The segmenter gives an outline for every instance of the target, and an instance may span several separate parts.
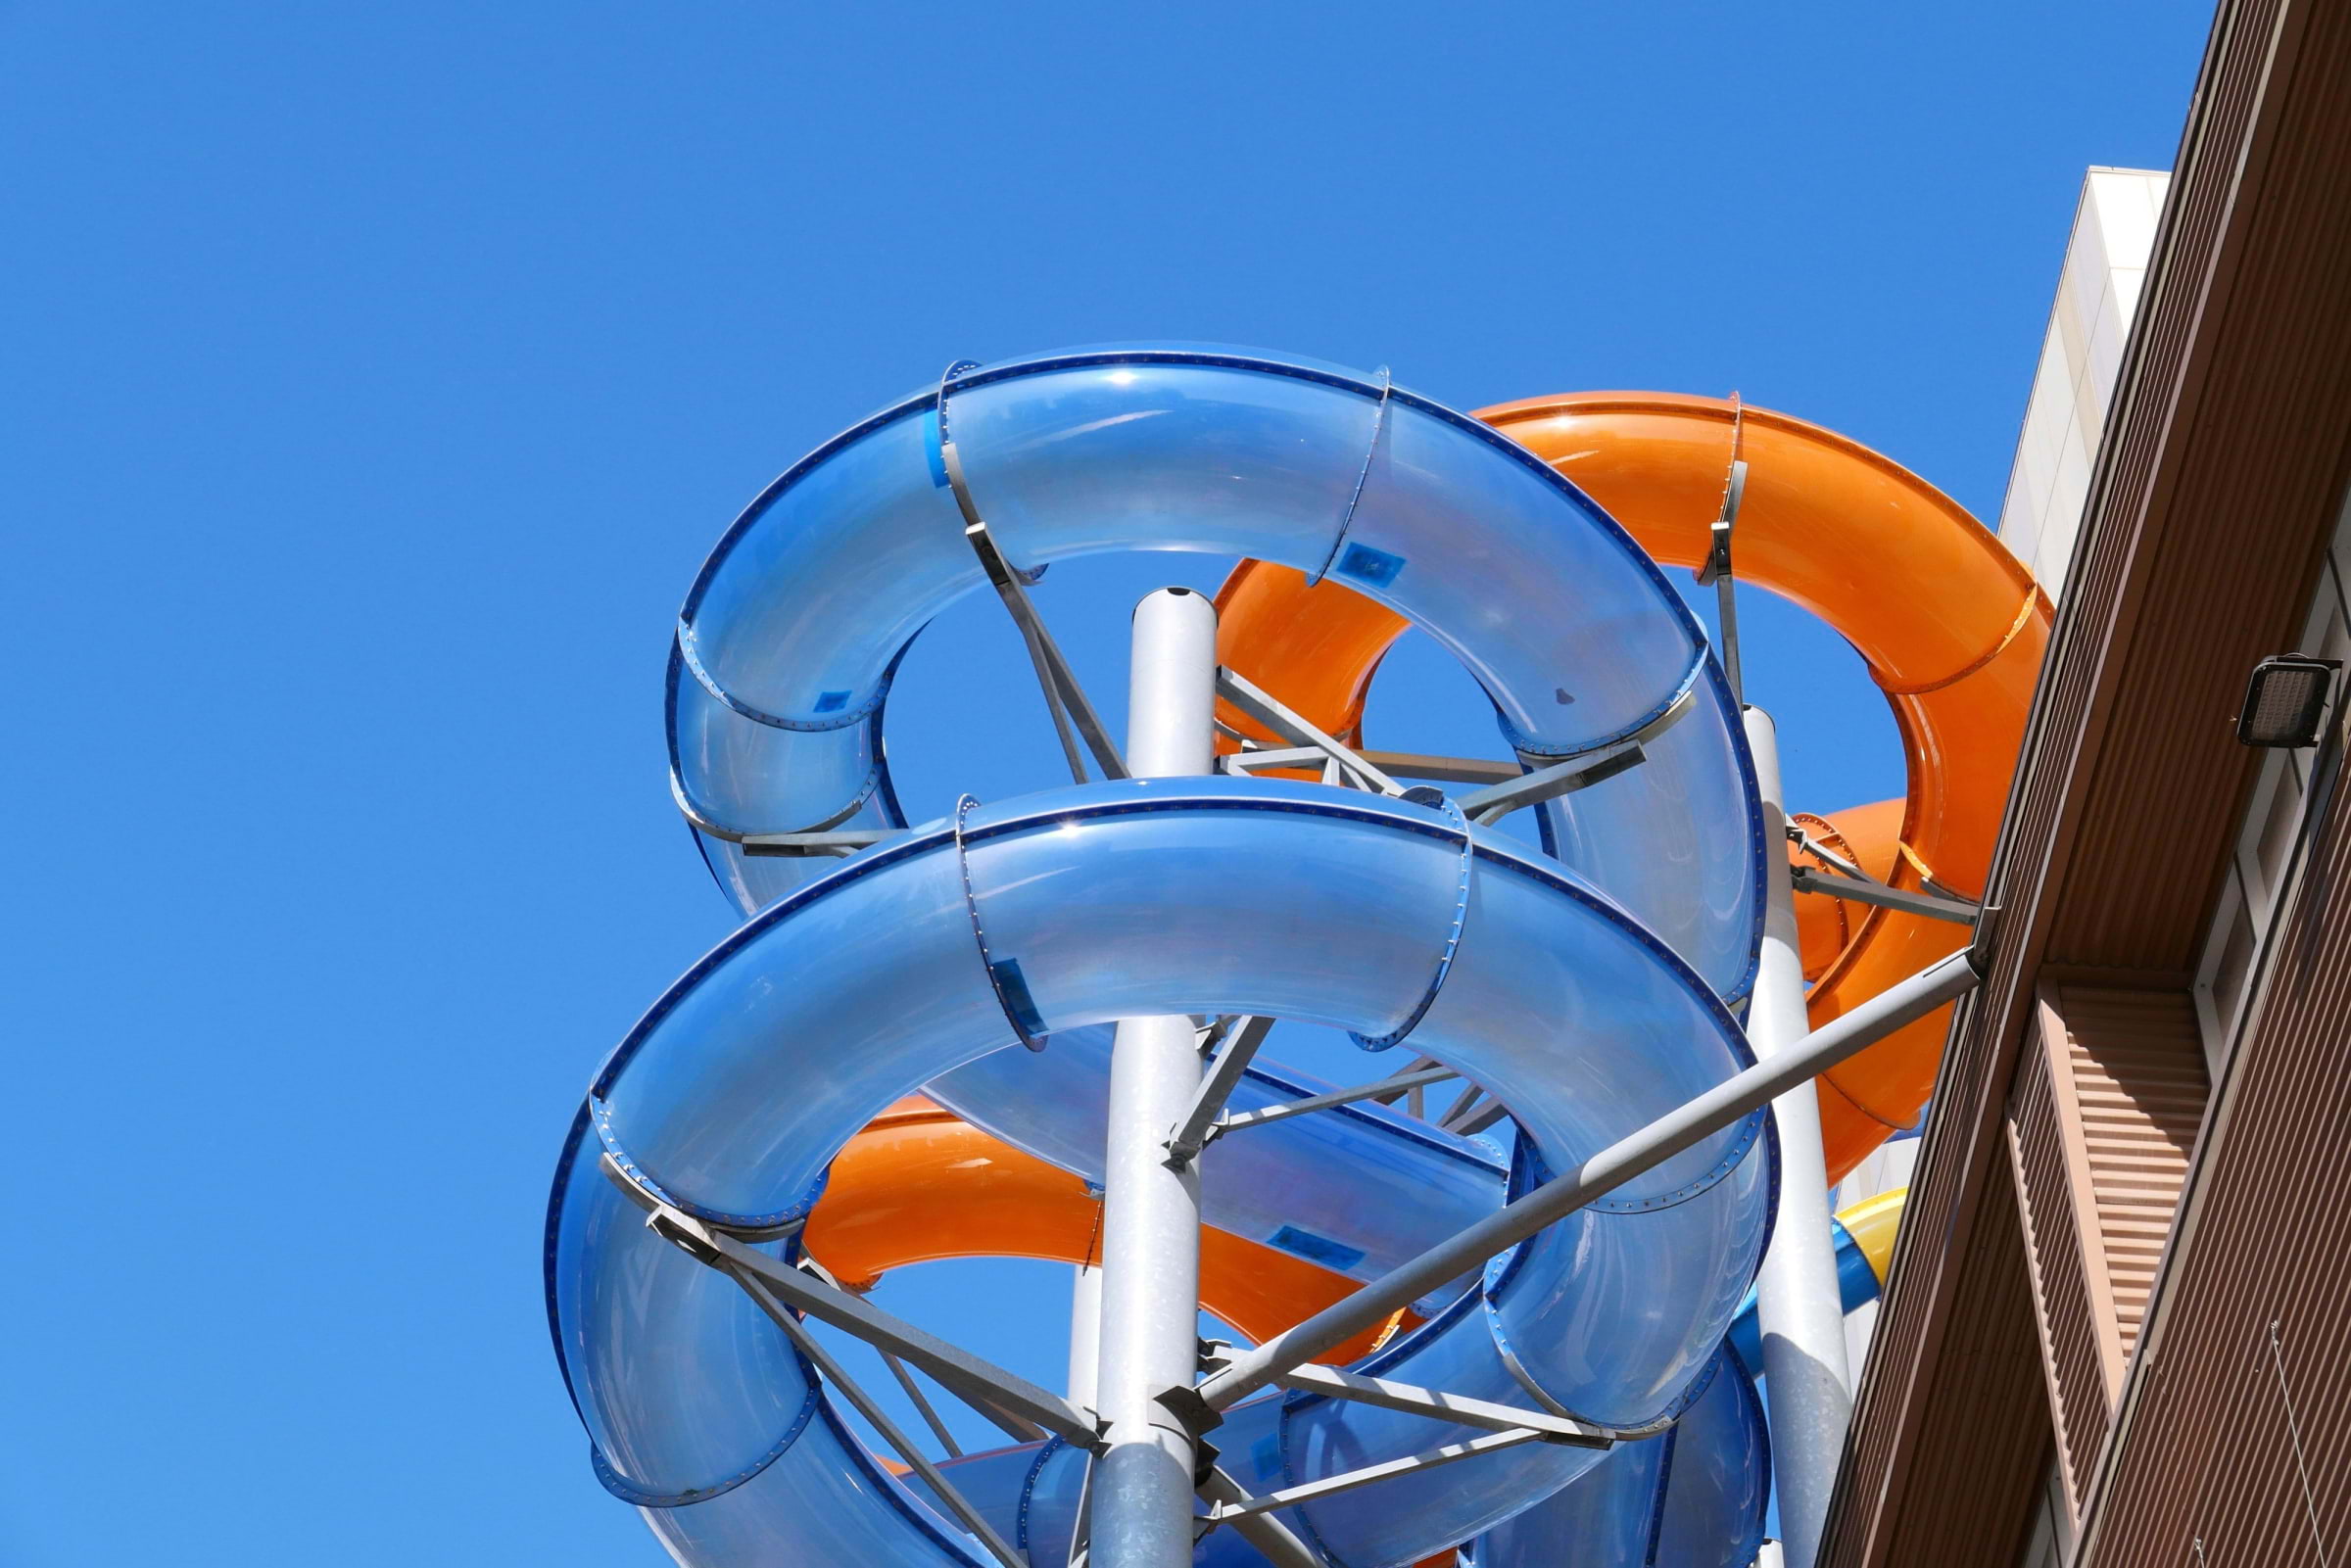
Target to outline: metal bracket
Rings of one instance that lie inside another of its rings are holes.
[[[1281,1521],[1265,1512],[1236,1513],[1211,1523],[1226,1523],[1275,1568],[1327,1568],[1326,1562]],[[1249,1496],[1233,1477],[1220,1467],[1211,1467],[1206,1480],[1197,1490],[1214,1507],[1230,1505],[1235,1507],[1248,1501]]]
[[[746,834],[737,840],[744,855],[752,858],[802,857],[846,857],[894,835],[904,830],[861,829],[779,833]]]
[[[1311,1362],[1281,1372],[1274,1381],[1287,1388],[1496,1431],[1533,1430],[1541,1441],[1575,1447],[1605,1449],[1616,1442],[1616,1435],[1607,1429],[1550,1413],[1425,1389],[1417,1386],[1358,1374]]]
[[[647,1227],[698,1260],[736,1280],[772,1318],[798,1312],[830,1324],[914,1365],[984,1413],[1006,1412],[1074,1446],[1093,1452],[1100,1449],[1099,1420],[1093,1413],[802,1270],[758,1251],[724,1231],[658,1201],[607,1166],[607,1173],[631,1200],[648,1211]]]
[[[1080,736],[1105,780],[1129,778],[1118,748],[1026,592],[1027,577],[1010,563],[992,537],[972,497],[949,426],[949,392],[955,377],[977,363],[958,359],[942,373],[934,412],[938,440],[939,472],[965,523],[965,537],[986,576],[1023,637],[1075,782],[1089,783],[1079,744]]]
[[[848,803],[825,819],[783,834],[747,832],[724,826],[706,817],[689,799],[682,780],[673,767],[668,776],[674,804],[692,828],[708,836],[739,845],[752,838],[790,837],[799,834],[828,832],[859,812],[871,797],[873,790],[871,782]]]
[[[1409,1456],[1229,1502],[1220,1502],[1207,1515],[1214,1523],[1230,1523],[1245,1516],[1267,1513],[1414,1472],[1422,1471],[1483,1453],[1501,1450],[1541,1440],[1544,1435],[1532,1428],[1522,1427],[1444,1446]]]
[[[1217,693],[1243,713],[1298,747],[1334,763],[1357,781],[1360,787],[1387,796],[1402,796],[1406,788],[1359,752],[1325,733],[1238,673],[1221,666],[1216,675]],[[1223,758],[1228,772],[1235,770],[1236,757]],[[1286,765],[1295,766],[1312,759],[1302,755]],[[1260,763],[1268,767],[1286,764]]]
[[[745,1290],[814,1367],[820,1377],[835,1389],[864,1417],[950,1512],[1004,1568],[1030,1568],[1027,1561],[950,1481],[787,1307],[773,1300],[765,1280],[751,1280],[729,1266],[720,1268]]]
[[[1208,1139],[1251,1127],[1260,1126],[1332,1107],[1403,1093],[1416,1087],[1457,1078],[1460,1074],[1449,1069],[1438,1066],[1404,1072],[1354,1087],[1281,1103],[1258,1110],[1218,1117],[1208,1132]]]
[[[1166,1144],[1171,1168],[1182,1169],[1221,1131],[1222,1111],[1275,1021],[1252,1016],[1228,1035],[1224,1047],[1206,1075],[1184,1119],[1172,1130]]]
[[[1317,587],[1339,561],[1355,515],[1367,486],[1381,438],[1388,426],[1393,379],[1389,366],[1381,365],[1374,373],[1379,389],[1370,435],[1364,459],[1330,548],[1320,567],[1308,577],[1306,587]]]
[[[967,793],[958,797],[953,819],[953,838],[960,880],[970,924],[984,972],[1006,1021],[1021,1044],[1033,1054],[1045,1050],[1049,1034],[1035,1013],[1014,960],[996,960],[989,951],[972,880],[964,831],[969,810],[979,802]]]
[[[1732,554],[1732,539],[1748,474],[1748,463],[1735,456],[1729,467],[1721,515],[1711,526],[1709,554],[1694,574],[1699,586],[1714,585],[1721,627],[1721,653],[1726,677],[1735,701],[1744,702]],[[1738,448],[1738,414],[1734,413],[1734,452]]]
[[[1696,707],[1696,685],[1692,682],[1658,715],[1631,735],[1605,747],[1582,753],[1463,796],[1457,804],[1473,822],[1489,826],[1514,810],[1576,791],[1623,773],[1647,760],[1644,745],[1667,733]]]
[[[1980,905],[1902,889],[1875,880],[1827,874],[1801,866],[1791,868],[1794,889],[1973,927],[1982,913]]]

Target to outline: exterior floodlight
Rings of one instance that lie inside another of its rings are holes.
[[[2267,657],[2253,669],[2236,727],[2237,738],[2246,745],[2262,747],[2305,747],[2317,744],[2327,702],[2332,678],[2340,663],[2291,654]]]

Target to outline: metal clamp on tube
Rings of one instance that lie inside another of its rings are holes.
[[[965,537],[1024,640],[1075,783],[1088,782],[1078,739],[1080,736],[1105,780],[1129,776],[1099,716],[1025,591],[1044,570],[1025,574],[1008,560],[995,542],[971,494],[956,445],[949,433],[948,397],[953,380],[965,370],[977,368],[977,361],[957,360],[943,372],[932,416],[937,482],[949,490],[965,524]]]

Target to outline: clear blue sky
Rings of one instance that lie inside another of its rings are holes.
[[[537,1248],[548,1172],[589,1070],[631,1021],[728,923],[667,803],[658,677],[674,611],[707,546],[768,477],[845,422],[966,357],[1122,338],[1217,339],[1374,365],[1458,405],[1595,386],[1745,393],[1877,445],[1987,514],[1996,511],[2084,166],[2169,166],[2208,18],[2198,5],[1261,7],[57,4],[21,0],[0,12],[0,145],[6,158],[5,609],[10,891],[2,914],[13,1103],[0,1556],[8,1563],[655,1564],[651,1538],[595,1484],[545,1341]],[[1038,724],[1008,632],[975,611],[928,638],[891,715],[913,807],[1041,784]],[[1755,610],[1749,668],[1791,733],[1793,800],[1832,808],[1897,787],[1890,729],[1840,643]],[[1160,578],[1214,585],[1217,565],[1192,558],[1057,572],[1046,602],[1080,659],[1114,689],[1127,603]],[[997,1269],[1008,1292],[939,1316],[978,1345],[1058,1377],[1052,1271]],[[1373,711],[1387,738],[1486,739],[1452,673],[1412,658]]]

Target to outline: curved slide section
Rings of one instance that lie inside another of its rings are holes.
[[[1668,1433],[1618,1448],[1571,1485],[1503,1523],[1474,1543],[1469,1557],[1477,1568],[1740,1568],[1752,1561],[1763,1541],[1770,1488],[1769,1445],[1753,1376],[1762,1365],[1752,1293],[1734,1322],[1713,1381]],[[1839,1211],[1832,1225],[1844,1310],[1849,1313],[1880,1298],[1905,1193],[1897,1188]]]
[[[1198,1168],[1203,1214],[1213,1226],[1363,1282],[1378,1277],[1488,1214],[1504,1201],[1509,1157],[1491,1141],[1456,1137],[1377,1104],[1357,1103],[1271,1123],[1220,1141]],[[1046,1053],[998,1052],[939,1076],[925,1092],[998,1137],[1094,1184],[1102,1181],[1111,1041],[1107,1028],[1057,1032]],[[1240,1114],[1325,1092],[1333,1086],[1285,1070],[1251,1069],[1226,1104]]]
[[[1904,739],[1910,784],[1888,870],[1895,885],[1980,897],[2052,611],[2025,569],[1954,501],[1887,458],[1830,431],[1787,415],[1708,398],[1599,392],[1504,404],[1478,412],[1604,506],[1661,564],[1695,567],[1706,555],[1734,458],[1749,464],[1732,548],[1739,579],[1776,592],[1816,614],[1854,644],[1887,696]],[[1219,594],[1223,659],[1333,734],[1359,735],[1370,674],[1406,623],[1340,581],[1314,583],[1277,561],[1244,561]],[[1823,1076],[1820,1093],[1832,1180],[1915,1117],[1929,1093],[1948,1019],[1946,1010],[1921,1020]],[[1808,1004],[1816,1026],[1964,944],[1963,927],[1891,910],[1869,910],[1819,975]],[[1559,803],[1574,823],[1565,848],[1615,832],[1618,781],[1608,781]],[[1227,710],[1224,721],[1250,732],[1246,718]]]
[[[1158,781],[1056,791],[906,833],[765,910],[674,986],[600,1071],[567,1149],[550,1210],[549,1283],[555,1342],[608,1487],[641,1505],[680,1559],[705,1565],[839,1556],[871,1563],[970,1562],[969,1544],[847,1438],[790,1346],[733,1286],[657,1239],[596,1166],[605,1154],[671,1205],[724,1226],[772,1227],[808,1214],[834,1155],[876,1114],[925,1081],[1002,1047],[1010,1032],[998,989],[1009,966],[1035,1016],[1056,1032],[1143,1014],[1242,1012],[1380,1034],[1424,1009],[1414,1044],[1508,1100],[1522,1131],[1521,1165],[1576,1161],[1732,1073],[1750,1060],[1736,1026],[1704,981],[1604,896],[1538,856],[1414,805],[1281,781]],[[1762,1243],[1770,1182],[1760,1117],[1751,1117],[1519,1247],[1471,1291],[1375,1354],[1368,1369],[1488,1400],[1542,1396],[1600,1424],[1635,1429],[1696,1408]],[[1344,1561],[1409,1561],[1478,1534],[1592,1466],[1589,1451],[1512,1449],[1291,1510],[1293,1526]],[[1265,1398],[1231,1411],[1218,1441],[1244,1486],[1269,1487],[1420,1450],[1449,1430],[1419,1417],[1295,1396]],[[1072,1452],[1047,1447],[962,1460],[954,1478],[982,1505],[1027,1521],[1026,1544],[1038,1556],[1065,1547]],[[1460,919],[1463,935],[1431,999],[1443,934]]]
[[[734,524],[697,578],[681,617],[668,681],[673,785],[720,880],[746,913],[790,892],[811,875],[804,861],[744,857],[732,837],[838,827],[903,827],[880,736],[891,672],[913,638],[946,604],[988,582],[964,524],[967,502],[1014,572],[1028,579],[1065,557],[1115,550],[1169,549],[1254,556],[1340,585],[1422,629],[1463,662],[1493,699],[1506,739],[1530,768],[1591,752],[1685,713],[1645,745],[1648,760],[1607,784],[1607,832],[1580,830],[1591,817],[1543,808],[1555,851],[1671,944],[1726,998],[1745,994],[1759,938],[1762,833],[1743,734],[1702,630],[1646,553],[1575,486],[1496,430],[1375,377],[1239,351],[1138,347],[1087,350],[952,370],[939,386],[874,414],[783,474]]]
[[[1101,1197],[1087,1182],[992,1136],[926,1098],[903,1099],[867,1124],[832,1162],[825,1190],[801,1235],[803,1250],[852,1291],[867,1292],[891,1268],[954,1258],[1015,1257],[1078,1264],[1098,1262]],[[1287,1252],[1204,1224],[1200,1272],[1203,1307],[1253,1340],[1262,1341],[1341,1298],[1355,1285],[1349,1277]],[[1359,1335],[1319,1359],[1342,1364],[1367,1354],[1388,1335],[1420,1321],[1417,1316]]]
[[[833,1162],[831,1179],[803,1236],[809,1253],[853,1288],[868,1289],[891,1268],[948,1257],[1016,1256],[1077,1263],[1094,1260],[1100,1199],[1085,1183],[986,1134],[927,1100],[912,1098],[873,1120]],[[1624,1446],[1566,1487],[1480,1537],[1471,1553],[1479,1568],[1523,1564],[1551,1568],[1643,1568],[1652,1563],[1745,1564],[1760,1544],[1769,1476],[1767,1440],[1751,1374],[1762,1364],[1751,1291],[1731,1325],[1725,1357],[1708,1373],[1709,1382],[1669,1433]],[[1223,1231],[1203,1228],[1202,1304],[1260,1342],[1327,1304],[1349,1288],[1345,1277]],[[1844,1309],[1850,1313],[1881,1296],[1906,1193],[1896,1188],[1840,1210],[1832,1225]],[[1372,1333],[1323,1357],[1344,1363],[1371,1351]],[[1502,1198],[1499,1170],[1489,1201]]]

